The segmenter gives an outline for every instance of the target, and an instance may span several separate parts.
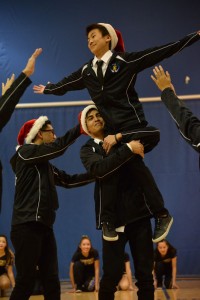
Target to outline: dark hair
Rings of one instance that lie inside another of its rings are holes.
[[[165,242],[169,249],[177,250],[165,239],[164,239],[160,241],[159,241],[156,246],[156,250],[158,251],[158,247],[159,243],[164,242]]]
[[[89,33],[89,32],[95,29],[98,29],[101,33],[103,37],[107,35],[110,35],[107,29],[103,25],[96,23],[95,23],[88,25],[86,28],[86,32],[87,38]],[[109,49],[111,49],[111,40],[109,43]]]
[[[51,125],[51,121],[50,120],[46,120],[44,124],[40,130],[42,130],[46,129],[47,124],[48,125]]]
[[[88,35],[91,30],[97,29],[102,33],[102,37],[103,36],[109,35],[109,34],[108,30],[104,26],[97,23],[95,23],[88,25],[86,28],[86,33],[87,37]]]
[[[98,109],[93,107],[89,109],[86,114],[85,118],[87,118],[89,113],[94,110],[96,110],[98,113]]]
[[[6,258],[6,265],[10,265],[14,263],[14,254],[8,246],[8,242],[7,238],[4,234],[0,234],[0,239],[1,237],[5,238],[6,242],[5,252]]]
[[[51,121],[50,120],[46,120],[44,124],[40,129],[39,132],[41,129],[41,131],[46,129],[46,126],[51,124]],[[36,140],[37,136],[37,133],[36,135],[31,142],[34,142]]]
[[[91,247],[89,253],[89,254],[93,254],[94,253],[94,249],[92,245],[91,238],[90,240],[89,236],[85,235],[82,235],[77,248],[77,252],[81,252],[80,245],[84,239],[86,239],[90,241]]]

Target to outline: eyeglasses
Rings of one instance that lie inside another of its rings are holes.
[[[40,130],[43,132],[50,132],[54,135],[55,134],[54,129],[47,129],[45,130]]]

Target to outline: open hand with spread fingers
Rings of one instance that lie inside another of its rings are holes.
[[[152,80],[154,81],[158,88],[162,91],[167,88],[171,88],[175,93],[175,91],[174,87],[171,82],[171,78],[169,73],[167,70],[166,73],[161,65],[157,66],[153,70],[154,75],[151,75]]]

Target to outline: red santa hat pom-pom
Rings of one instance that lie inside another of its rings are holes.
[[[122,35],[120,31],[114,28],[113,27],[111,24],[105,23],[97,23],[100,25],[106,28],[111,38],[111,50],[115,50],[117,52],[125,52],[125,48],[123,39]]]
[[[125,52],[125,47],[122,35],[120,31],[116,29],[115,30],[118,38],[118,42],[114,50],[117,52]]]

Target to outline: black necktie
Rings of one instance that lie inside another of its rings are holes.
[[[106,155],[106,153],[104,149],[103,148],[103,141],[100,141],[99,144],[100,148],[99,146],[100,153],[104,158]]]
[[[103,74],[102,69],[103,61],[101,60],[96,62],[97,66],[97,75],[98,79],[102,86],[103,84]]]

